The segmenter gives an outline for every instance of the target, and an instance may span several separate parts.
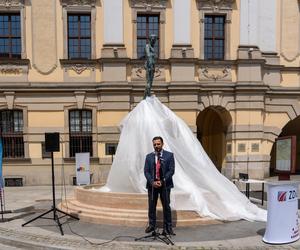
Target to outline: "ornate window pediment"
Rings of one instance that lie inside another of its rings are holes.
[[[132,8],[140,8],[149,10],[156,9],[165,9],[167,4],[168,0],[131,0],[130,3]]]
[[[61,4],[64,6],[95,6],[97,0],[61,0]]]
[[[0,0],[0,7],[7,7],[5,8],[13,7],[17,7],[24,6],[24,0]]]
[[[198,8],[201,9],[216,9],[214,10],[223,9],[230,9],[232,8],[232,4],[236,1],[234,0],[197,0]]]

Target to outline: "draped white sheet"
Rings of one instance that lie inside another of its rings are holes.
[[[162,136],[164,140],[164,148],[169,151],[173,152],[175,157],[175,172],[173,179],[175,186],[171,193],[171,208],[178,210],[193,210],[197,212],[202,216],[208,216],[216,219],[232,221],[242,219],[251,220],[266,221],[266,211],[251,203],[237,188],[234,184],[219,172],[205,152],[198,140],[183,120],[176,116],[177,115],[164,105],[154,96],[147,98],[139,103],[124,119],[121,124],[121,135],[116,153],[108,178],[106,185],[98,191],[138,193],[146,192],[146,181],[143,171],[146,154],[153,151],[152,140],[154,136]]]

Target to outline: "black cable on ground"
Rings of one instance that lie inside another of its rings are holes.
[[[65,179],[65,171],[63,159],[64,152],[63,147],[63,141],[61,137],[60,138],[61,147],[62,157],[61,155],[62,162],[61,181],[62,185],[61,186],[61,195],[60,199],[62,203],[64,199],[64,201],[68,212],[69,209],[68,208],[67,195]],[[117,236],[110,240],[100,243],[95,243],[89,240],[84,236],[79,234],[74,231],[73,230],[70,225],[70,223],[68,220],[63,224],[67,224],[69,228],[70,231],[75,235],[80,237],[92,245],[98,245],[96,246],[107,244],[112,242],[120,238],[129,238],[136,239],[136,237],[132,236],[124,236],[126,235]]]

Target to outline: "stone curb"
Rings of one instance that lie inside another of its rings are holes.
[[[291,250],[300,249],[300,244],[284,245],[265,245],[257,244],[249,245],[245,242],[245,246],[241,246],[244,239],[222,241],[202,242],[195,242],[185,243],[175,242],[175,246],[169,246],[159,242],[132,242],[116,241],[108,243],[105,243],[106,241],[94,239],[87,239],[95,244],[91,244],[83,239],[71,239],[66,236],[62,237],[41,235],[9,229],[1,228],[0,226],[0,242],[6,245],[17,247],[24,249],[40,250],[41,249],[57,250],[84,249],[90,250],[91,249],[112,249],[125,250],[129,249],[144,250],[152,250],[156,249],[161,250],[165,249],[192,250],[220,250],[233,249],[237,250],[252,249],[260,250],[275,249]],[[235,244],[239,241],[239,247]],[[104,243],[102,246],[98,244]],[[250,241],[251,243],[251,236]]]

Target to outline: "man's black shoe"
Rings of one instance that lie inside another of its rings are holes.
[[[155,228],[153,226],[149,226],[145,229],[145,233],[149,233],[155,231]]]
[[[167,231],[168,234],[171,235],[176,235],[173,230],[172,228],[168,228]]]

